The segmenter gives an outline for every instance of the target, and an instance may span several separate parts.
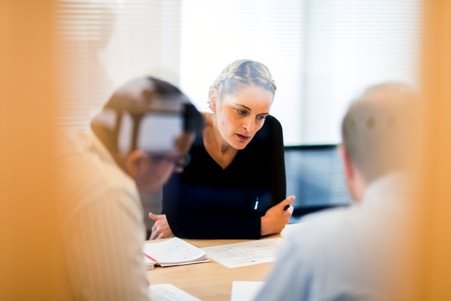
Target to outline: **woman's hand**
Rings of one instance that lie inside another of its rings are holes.
[[[295,199],[295,195],[289,196],[278,204],[270,208],[266,211],[265,215],[261,217],[261,235],[263,236],[271,234],[276,234],[280,233],[288,222],[292,214],[293,209],[292,204]]]
[[[149,219],[153,220],[155,222],[152,228],[151,237],[150,235],[150,240],[165,238],[173,237],[174,236],[170,227],[167,221],[166,215],[157,215],[150,212],[148,215]]]

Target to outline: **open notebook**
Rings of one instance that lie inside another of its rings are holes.
[[[176,237],[173,238],[145,243],[143,250],[148,268],[151,268],[157,266],[165,267],[170,266],[191,264],[205,262],[209,261],[206,252],[183,240]]]

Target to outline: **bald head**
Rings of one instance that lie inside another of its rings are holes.
[[[412,145],[412,139],[415,134],[414,125],[414,114],[418,96],[414,89],[402,83],[391,82],[377,85],[369,88],[351,104],[342,122],[342,132],[343,144],[354,166],[358,169],[364,180],[368,183],[383,175],[393,171],[405,169],[408,165],[410,156],[409,155]]]

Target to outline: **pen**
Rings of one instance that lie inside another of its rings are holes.
[[[156,268],[155,267],[159,265],[157,260],[151,256],[145,253],[144,254],[144,255],[148,260],[152,262],[151,264],[147,264],[147,268],[148,270],[152,270]]]
[[[292,205],[288,204],[286,205],[285,205],[283,210],[285,210],[283,211],[289,210],[291,214],[293,213],[294,209],[294,207]]]

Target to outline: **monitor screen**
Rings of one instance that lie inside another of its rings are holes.
[[[303,145],[301,146],[289,146],[285,147],[285,158],[287,185],[287,195],[294,194],[296,197],[293,215],[301,215],[326,208],[349,205],[351,201],[345,181],[344,172],[341,159],[336,145]]]

